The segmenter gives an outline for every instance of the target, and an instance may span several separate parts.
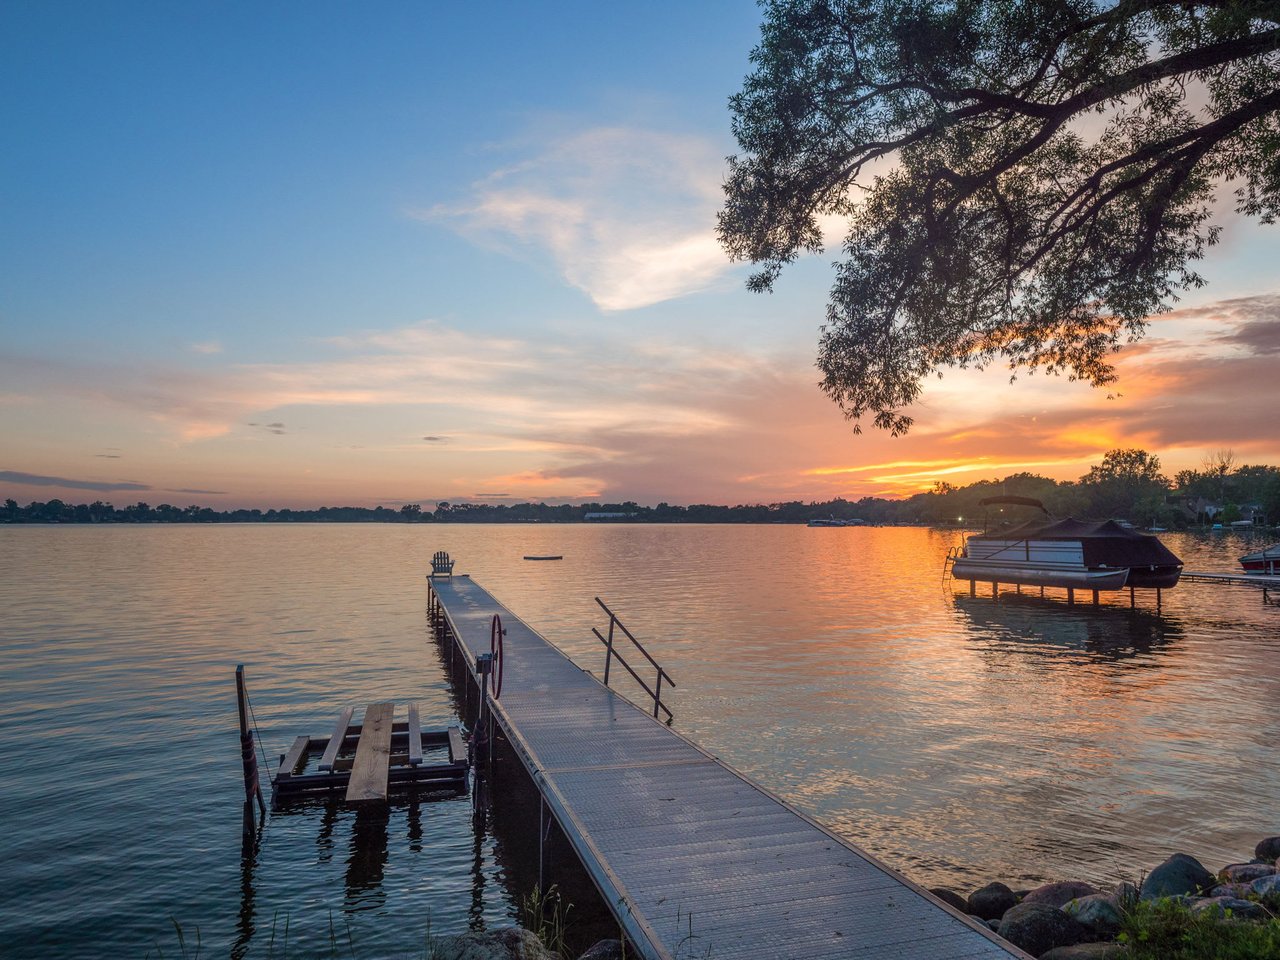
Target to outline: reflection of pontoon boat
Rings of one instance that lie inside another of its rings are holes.
[[[1006,530],[968,537],[962,554],[954,559],[951,573],[956,579],[1038,586],[1112,590],[1128,587],[1169,588],[1177,584],[1183,563],[1155,537],[1124,528],[1114,521],[1086,522],[1070,519],[1050,521],[1040,501],[1021,497],[992,497],[979,502],[984,506],[1009,503],[1037,507],[1047,516]]]
[[[1040,599],[1029,594],[1005,596],[999,604],[973,598],[964,593],[953,596],[953,604],[970,628],[970,638],[1072,650],[1087,649],[1114,659],[1129,657],[1138,651],[1159,648],[1176,641],[1184,634],[1180,622],[1131,608],[1106,606],[1069,609],[1054,601]]]
[[[1280,574],[1280,542],[1260,550],[1246,555],[1239,558],[1240,564],[1247,573],[1259,573],[1271,575]]]

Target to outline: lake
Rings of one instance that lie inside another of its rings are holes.
[[[589,630],[605,622],[592,597],[601,596],[673,675],[677,730],[916,881],[966,891],[995,878],[1017,886],[1058,878],[1114,882],[1183,849],[1214,868],[1250,855],[1256,840],[1279,829],[1280,605],[1263,605],[1260,590],[1187,583],[1129,609],[1127,593],[1105,596],[1102,607],[1007,591],[998,602],[942,577],[944,556],[962,534],[920,528],[652,525],[263,525],[0,527],[0,820],[5,828],[0,935],[5,957],[179,956],[174,920],[191,948],[197,926],[206,956],[279,954],[287,922],[290,957],[347,950],[349,936],[362,956],[420,950],[425,936],[510,921],[531,870],[518,845],[474,826],[469,798],[396,805],[376,823],[325,804],[271,817],[251,862],[241,858],[234,666],[244,662],[258,729],[273,760],[299,733],[326,734],[343,705],[416,700],[428,729],[457,722],[449,682],[427,625],[424,573],[439,548],[582,666],[600,672],[604,652]],[[1262,544],[1231,534],[1161,536],[1192,570],[1234,571],[1237,556]],[[563,554],[562,562],[523,562],[524,554]]]

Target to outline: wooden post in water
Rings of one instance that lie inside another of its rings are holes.
[[[1096,588],[1092,592],[1092,601],[1095,606],[1099,604],[1099,592]]]
[[[1074,605],[1074,589],[1068,586],[1067,591],[1067,599],[1069,605]]]
[[[253,736],[249,729],[247,693],[245,688],[243,663],[236,667],[237,701],[245,795],[243,809],[243,832],[246,836],[256,833],[253,811],[255,797],[261,813],[265,816],[266,809],[258,773],[257,756]]]

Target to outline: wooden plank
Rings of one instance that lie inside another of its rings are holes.
[[[321,771],[329,771],[333,769],[334,760],[342,746],[346,731],[354,708],[346,706],[340,714],[334,728],[318,768]]]
[[[389,702],[367,705],[355,760],[345,798],[347,802],[356,802],[387,799],[388,775],[394,704]]]
[[[461,736],[459,728],[455,726],[448,727],[448,736],[450,759],[452,763],[462,763],[467,762],[468,758],[467,750]]]
[[[417,702],[408,704],[408,763],[413,766],[420,765],[423,761],[421,731],[419,723],[419,714]]]
[[[295,740],[288,753],[284,756],[278,768],[276,780],[283,780],[292,777],[302,757],[307,750],[311,739],[306,736],[299,736]]]

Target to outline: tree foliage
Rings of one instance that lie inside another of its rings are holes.
[[[731,158],[718,232],[729,255],[759,265],[748,287],[769,290],[782,268],[804,251],[822,250],[821,217],[839,214],[849,222],[818,351],[823,388],[855,423],[865,416],[894,433],[907,431],[923,377],[942,368],[1005,361],[1014,369],[1041,369],[1105,386],[1116,378],[1109,356],[1126,337],[1140,336],[1147,316],[1168,308],[1179,290],[1203,282],[1192,267],[1219,234],[1210,217],[1215,183],[1233,181],[1237,211],[1271,223],[1280,207],[1280,3],[1270,0],[766,0],[761,42],[752,55],[754,69],[730,104],[741,155]]]

